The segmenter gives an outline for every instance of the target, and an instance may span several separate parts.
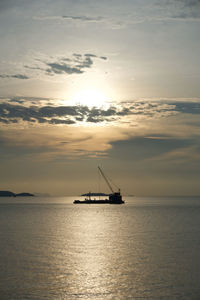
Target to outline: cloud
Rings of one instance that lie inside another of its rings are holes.
[[[69,124],[67,125],[71,124],[75,124],[76,122],[72,120],[68,119],[67,121],[65,118],[65,120],[54,118],[53,118],[48,122],[51,124]]]
[[[182,20],[195,21],[199,21],[200,19],[200,1],[198,0],[165,0],[164,3],[166,4],[170,4],[171,8],[171,15],[170,15],[165,19],[170,19]]]
[[[104,60],[107,60],[107,57],[103,56],[99,57]]]
[[[110,18],[102,16],[98,16],[80,15],[53,15],[51,16],[35,16],[34,18],[35,20],[44,21],[52,20],[53,21],[59,20],[71,22],[77,24],[75,25],[79,24],[81,27],[84,23],[90,25],[93,23],[98,23],[102,24],[108,28],[114,29],[118,29],[122,28],[126,25],[126,21],[117,20]]]
[[[189,101],[155,100],[138,100],[127,102],[123,102],[116,104],[111,104],[107,109],[94,107],[90,108],[82,105],[69,105],[69,106],[57,104],[53,101],[41,99],[27,98],[14,98],[9,100],[1,100],[0,107],[0,123],[6,124],[20,122],[27,122],[31,124],[35,123],[42,124],[44,123],[53,125],[57,125],[61,124],[66,125],[70,125],[78,123],[95,123],[112,122],[116,123],[124,121],[131,124],[134,117],[135,118],[157,119],[166,118],[179,114],[197,115],[200,114],[200,101],[195,101],[191,102]]]
[[[66,57],[66,56],[51,58],[53,57],[42,59],[35,58],[35,64],[31,65],[24,65],[25,70],[31,70],[31,74],[30,76],[23,74],[18,73],[14,74],[0,74],[0,79],[7,79],[5,78],[15,79],[26,80],[38,75],[38,73],[51,76],[57,75],[61,75],[66,74],[64,75],[83,74],[88,69],[92,68],[96,59],[107,60],[107,56],[98,56],[92,53],[81,54],[77,53],[73,53],[71,57]]]
[[[161,0],[159,1],[152,2],[149,6],[147,5],[144,6],[144,9],[141,14],[138,10],[137,15],[135,12],[129,15],[129,17],[123,22],[125,26],[131,25],[138,24],[146,22],[160,22],[183,21],[192,21],[196,22],[200,21],[200,0]]]
[[[82,71],[81,68],[76,67],[72,67],[64,63],[60,63],[54,62],[55,63],[50,63],[46,64],[51,68],[46,69],[47,74],[48,73],[61,74],[67,73],[68,74],[75,74],[73,73],[79,74],[83,73],[83,69]]]
[[[92,67],[94,63],[94,59],[98,59],[105,60],[108,58],[104,56],[98,56],[95,54],[89,53],[83,54],[75,53],[70,57],[58,57],[54,59],[46,59],[40,60],[36,59],[38,65],[32,66],[25,65],[24,67],[28,69],[40,71],[41,72],[51,76],[56,75],[66,74],[70,75],[75,74],[81,74],[85,72],[88,69]],[[39,61],[39,66],[38,64]]]
[[[83,16],[77,16],[63,15],[61,18],[74,21],[89,22],[94,22],[92,23],[96,22],[95,23],[104,21],[105,19],[103,17],[99,16],[95,17]]]
[[[58,107],[50,106],[36,106],[30,105],[32,106],[28,107],[24,105],[16,105],[8,103],[3,103],[1,104],[0,105],[0,118],[1,116],[0,122],[5,123],[13,123],[13,121],[17,120],[17,122],[22,121],[28,122],[32,123],[37,121],[38,123],[59,124],[74,124],[75,122],[76,121],[70,119],[69,116],[79,116],[80,112],[78,107],[74,107],[56,106]],[[66,117],[63,120],[62,117]]]
[[[51,15],[53,16],[35,16],[34,19],[37,20],[45,21],[46,20],[64,20],[68,21],[79,22],[84,23],[82,22],[89,23],[94,23],[105,22],[107,19],[101,16],[96,16],[78,15],[69,15],[55,16]]]
[[[174,162],[185,163],[185,161],[189,161],[190,163],[196,161],[197,165],[199,163],[200,157],[199,145],[197,145],[197,141],[195,140],[189,140],[189,143],[187,143],[192,145],[173,149],[170,151],[166,153],[155,158],[155,159],[153,160],[165,162],[163,161],[169,161],[169,160]]]
[[[174,110],[178,112],[189,114],[200,114],[200,103],[198,102],[181,102],[175,101],[171,104],[176,106]]]
[[[24,103],[24,100],[23,99],[19,99],[15,98],[17,99],[14,98],[8,101],[11,102],[15,102],[20,104]]]
[[[20,74],[6,75],[8,74],[0,74],[0,78],[10,78],[21,79],[25,80],[23,79],[28,79],[30,78],[26,75]]]
[[[194,7],[195,5],[195,7],[200,5],[200,0],[174,0],[176,1],[183,4],[187,7]]]
[[[79,54],[73,54],[73,59],[66,58],[61,58],[59,61],[51,63],[46,63],[47,66],[51,68],[47,68],[46,71],[47,73],[62,74],[66,73],[67,74],[79,74],[84,73],[85,70],[83,69],[91,68],[91,67],[93,64],[93,58],[97,58],[97,56],[93,54],[87,54],[83,55]],[[66,63],[67,60],[70,63]]]
[[[86,53],[85,56],[88,57],[98,57],[96,55],[88,53]]]
[[[114,147],[112,153],[114,156],[118,155],[128,160],[133,159],[137,162],[143,160],[152,160],[157,159],[162,156],[170,152],[175,150],[184,148],[194,143],[191,139],[186,139],[174,138],[165,136],[164,138],[159,136],[149,138],[148,136],[139,136],[125,140],[120,141],[116,141],[112,143]],[[115,148],[119,149],[117,153],[115,153]],[[134,152],[134,158],[132,157]]]
[[[107,143],[108,137],[104,135],[103,139],[100,134],[94,133],[92,134],[85,130],[73,128],[68,127],[67,131],[60,128],[59,131],[53,127],[51,131],[46,127],[34,128],[35,127],[28,128],[24,128],[22,136],[20,129],[4,130],[0,130],[1,155],[0,159],[5,158],[11,159],[16,157],[18,159],[22,158],[23,162],[30,159],[34,162],[37,161],[48,161],[54,159],[71,158],[73,159],[79,157],[100,157],[105,156],[107,150],[111,146]]]
[[[0,104],[0,118],[1,116],[0,122],[5,123],[10,123],[22,121],[33,123],[36,122],[41,123],[39,124],[45,123],[57,125],[58,124],[64,124],[68,125],[77,123],[78,122],[101,122],[105,121],[104,116],[108,116],[112,115],[110,110],[104,110],[90,109],[86,106],[59,106],[51,105],[53,106],[46,105],[42,106],[38,105],[33,105],[27,106],[27,101],[25,104],[23,101],[17,100],[18,105],[12,103],[17,101],[12,99],[8,102],[4,102]],[[111,111],[115,114],[114,110]]]
[[[125,157],[130,158],[133,152],[136,158],[141,159],[153,160],[157,157],[196,143],[200,136],[200,123],[199,119],[200,109],[200,99],[173,100],[167,99],[164,100],[142,99],[118,103],[110,103],[110,106],[105,108],[90,107],[78,105],[64,105],[61,100],[16,97],[9,99],[0,99],[0,115],[1,145],[5,154],[15,152],[18,156],[21,152],[25,155],[35,155],[41,159],[50,159],[56,157],[72,157],[77,156],[98,157],[106,154],[113,148],[112,154],[113,158],[116,154],[113,150],[117,147],[119,151],[124,151]],[[91,130],[91,126],[95,126],[95,130]],[[23,127],[23,135],[20,133]],[[121,148],[125,145],[124,150]]]
[[[17,2],[16,4],[17,1],[15,0],[0,0],[0,12],[4,12],[3,11],[11,8],[17,6],[20,2],[20,4],[24,1],[18,0],[18,4]]]

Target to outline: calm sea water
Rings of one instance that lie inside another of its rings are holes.
[[[128,197],[125,205],[73,205],[72,201],[76,198],[0,198],[0,299],[73,299],[103,299],[200,299],[200,198],[146,198]]]

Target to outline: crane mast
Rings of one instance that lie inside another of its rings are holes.
[[[98,168],[101,174],[108,186],[112,193],[114,193],[114,191],[110,183],[104,174],[100,167],[98,165]]]

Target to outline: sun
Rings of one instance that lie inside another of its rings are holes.
[[[85,89],[78,92],[73,96],[72,97],[70,102],[71,102],[76,105],[80,105],[90,107],[88,108],[97,107],[99,108],[105,105],[107,100],[108,100],[107,96],[102,92],[98,90],[94,89]]]

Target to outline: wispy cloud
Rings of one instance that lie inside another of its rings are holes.
[[[159,5],[163,5],[164,4],[163,8],[167,7],[165,6],[166,4],[169,8],[169,10],[170,14],[166,17],[166,21],[168,19],[174,20],[173,19],[177,20],[198,21],[200,20],[200,1],[198,0],[164,0],[164,2],[160,2]]]
[[[49,21],[47,20],[54,21],[59,20],[59,21],[75,23],[77,25],[83,25],[84,23],[90,25],[97,23],[102,24],[111,29],[119,29],[124,27],[126,23],[127,22],[125,22],[121,20],[117,20],[103,16],[99,16],[91,15],[93,16],[87,15],[61,15],[55,16],[51,15],[53,16],[36,16],[32,19],[43,21]]]
[[[3,11],[13,7],[16,6],[17,6],[17,1],[13,0],[1,0],[0,3],[0,12],[4,12]],[[18,5],[23,3],[23,0],[18,0]]]
[[[94,54],[89,53],[83,54],[75,53],[70,57],[57,57],[54,59],[52,58],[48,60],[49,59],[39,59],[41,60],[36,59],[37,63],[37,65],[31,66],[25,65],[25,69],[37,70],[48,75],[55,75],[66,74],[70,75],[75,74],[80,74],[84,73],[87,69],[91,68],[94,63],[94,59],[98,59],[105,60],[108,58],[104,56],[98,56]]]
[[[200,0],[175,0],[175,2],[178,2],[183,4],[187,7],[193,7],[200,6]]]
[[[33,18],[42,21],[49,20],[56,20],[69,21],[78,24],[82,25],[83,23],[88,24],[92,23],[103,24],[107,27],[113,29],[119,29],[136,24],[147,22],[177,21],[181,21],[185,20],[190,21],[199,21],[200,17],[200,0],[163,0],[155,2],[153,1],[148,4],[144,5],[143,9],[137,11],[137,13],[133,12],[119,18],[114,18],[105,16],[85,15],[73,15],[51,16],[38,16]],[[160,9],[157,11],[158,6]]]
[[[91,53],[82,54],[74,53],[70,57],[66,56],[62,56],[58,57],[59,56],[52,57],[38,58],[36,57],[31,65],[25,64],[23,67],[26,74],[17,73],[15,74],[0,74],[0,79],[16,79],[25,80],[29,79],[34,78],[40,74],[51,76],[58,75],[65,75],[82,74],[93,67],[95,60],[99,59],[100,60],[104,61],[108,60],[106,56],[99,56],[95,54]]]
[[[29,78],[27,75],[19,74],[10,74],[12,75],[8,74],[0,74],[0,78],[9,78],[20,79],[24,79],[22,80],[26,79],[30,79]]]
[[[55,16],[51,15],[53,16],[35,16],[34,19],[37,20],[62,20],[80,22],[86,22],[95,23],[102,22],[106,20],[107,19],[101,16],[97,16],[79,15],[61,15]]]
[[[101,22],[105,21],[105,18],[104,18],[100,16],[93,17],[87,16],[83,16],[85,15],[81,16],[66,15],[62,15],[64,16],[61,16],[61,18],[75,21],[90,22]]]

